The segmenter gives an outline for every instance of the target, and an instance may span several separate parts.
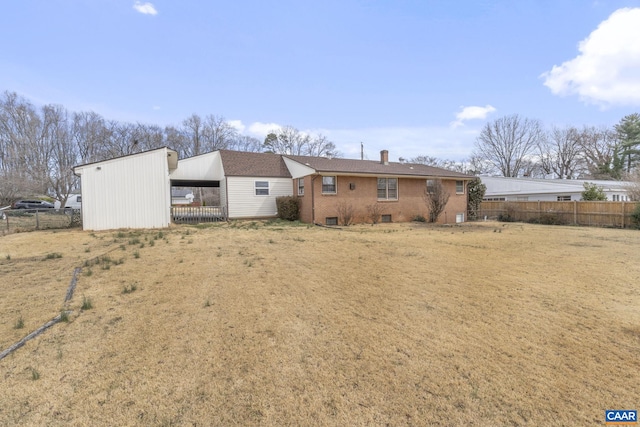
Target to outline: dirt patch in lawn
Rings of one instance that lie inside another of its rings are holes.
[[[638,409],[640,390],[640,232],[628,230],[485,223],[448,227],[419,224],[389,224],[332,229],[259,222],[241,222],[205,227],[176,227],[166,230],[91,232],[72,231],[23,233],[0,237],[0,351],[59,313],[75,267],[82,267],[68,322],[59,324],[0,362],[0,425],[15,425],[583,425],[604,423],[605,408]],[[80,309],[88,299],[93,308]]]

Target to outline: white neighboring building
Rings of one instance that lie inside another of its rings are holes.
[[[624,181],[592,180],[571,180],[549,179],[490,177],[480,176],[481,181],[487,188],[484,199],[488,201],[580,201],[584,190],[584,183],[593,183],[603,188],[608,201],[630,201],[627,190],[631,183]]]

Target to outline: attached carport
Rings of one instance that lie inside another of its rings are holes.
[[[170,174],[170,183],[172,187],[211,188],[220,188],[220,202],[219,206],[186,207],[173,207],[171,210],[173,220],[177,222],[201,222],[225,220],[227,216],[226,203],[226,198],[223,190],[224,174],[220,153],[217,151],[180,160],[179,167]]]

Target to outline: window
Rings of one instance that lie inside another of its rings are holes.
[[[398,185],[397,178],[378,178],[377,183],[377,198],[380,200],[398,200]]]
[[[269,194],[269,182],[267,181],[255,181],[255,195],[260,196],[268,196]]]
[[[436,181],[431,179],[427,179],[426,183],[427,187],[427,193],[431,194],[435,192]]]
[[[571,201],[571,197],[570,195],[567,195],[563,196],[557,196],[557,201]]]
[[[392,217],[389,213],[388,215],[384,214],[386,215],[381,215],[381,222],[384,223],[391,223],[392,221]]]
[[[463,223],[464,221],[464,213],[457,213],[456,216],[456,223]]]
[[[464,181],[460,180],[457,180],[456,183],[456,194],[464,194]]]
[[[336,217],[326,217],[325,220],[325,224],[328,225],[338,225],[338,218]]]
[[[483,198],[483,201],[506,201],[505,197],[485,197],[487,198]]]
[[[322,193],[325,194],[335,194],[336,192],[336,176],[323,176],[322,179]]]
[[[304,194],[304,178],[298,178],[298,194],[299,196],[303,196]]]

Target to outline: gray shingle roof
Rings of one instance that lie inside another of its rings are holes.
[[[225,176],[241,176],[264,177],[291,177],[288,169],[280,154],[265,153],[243,152],[227,150],[220,150]]]
[[[286,155],[286,157],[313,168],[317,171],[323,173],[340,173],[369,174],[403,176],[416,176],[423,177],[427,176],[469,179],[473,178],[473,176],[440,168],[419,164],[414,164],[394,162],[388,162],[388,164],[384,164],[379,161],[331,158]]]
[[[402,176],[454,178],[471,179],[473,176],[444,169],[425,165],[394,162],[383,164],[379,161],[304,156],[284,155],[268,153],[243,152],[219,149],[224,169],[225,175],[232,176],[279,177],[292,177],[283,159],[285,157],[310,167],[321,173],[348,174],[364,174]]]

